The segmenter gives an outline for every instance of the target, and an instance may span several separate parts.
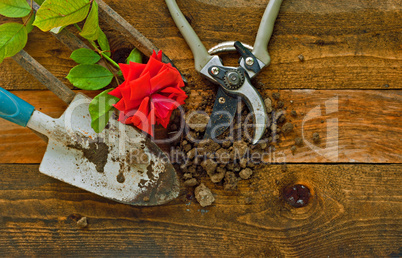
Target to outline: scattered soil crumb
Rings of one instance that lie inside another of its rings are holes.
[[[291,151],[293,155],[294,155],[294,154],[296,151],[296,147],[294,144],[291,148]]]
[[[189,187],[193,187],[199,184],[197,180],[195,179],[197,178],[193,178],[189,179],[184,182],[184,186]]]
[[[198,187],[195,188],[195,197],[202,207],[210,206],[215,200],[215,199],[210,189],[206,187],[202,182]]]
[[[145,202],[149,202],[150,200],[151,199],[147,196],[143,198],[144,203]]]
[[[284,134],[288,134],[288,133],[292,132],[294,127],[292,123],[288,122],[286,123],[285,123],[281,129]]]
[[[190,173],[186,173],[183,175],[183,179],[186,180],[192,179],[192,174]]]
[[[217,163],[210,159],[206,159],[208,160],[204,160],[201,164],[201,165],[207,173],[207,174],[211,176],[212,175],[213,175],[216,169],[217,165]]]
[[[228,149],[232,144],[232,142],[228,140],[227,140],[223,142],[222,145],[223,148]]]
[[[277,108],[283,108],[284,106],[284,102],[282,101],[278,101],[277,106]]]
[[[221,167],[219,167],[216,169],[216,173],[212,174],[209,175],[211,180],[213,183],[217,183],[221,182],[224,177],[226,173],[226,169]]]
[[[315,143],[319,143],[320,141],[320,137],[318,133],[316,132],[314,133],[313,134],[313,142]]]
[[[287,171],[287,165],[285,162],[281,167],[282,171],[285,172]]]
[[[303,145],[303,141],[302,138],[298,137],[296,137],[295,140],[295,145],[300,147],[301,146]]]
[[[272,93],[272,95],[273,99],[278,100],[280,97],[280,93],[278,92],[274,92],[276,93]]]
[[[88,226],[87,217],[83,217],[81,218],[77,221],[77,225],[81,228],[84,228]]]
[[[266,98],[264,101],[266,107],[267,113],[271,113],[273,109],[272,106],[272,100],[270,98]]]
[[[239,174],[240,178],[245,179],[245,180],[250,178],[253,173],[253,171],[249,168],[245,168],[247,169],[243,169]]]
[[[227,190],[235,190],[237,187],[238,179],[234,173],[235,172],[227,172],[225,175],[224,185],[224,189]]]
[[[189,127],[197,132],[204,132],[208,123],[209,119],[209,117],[207,114],[201,113],[197,113],[190,116],[189,119],[186,120]]]
[[[291,113],[292,116],[295,117],[297,116],[297,112],[294,110],[292,110]]]
[[[302,54],[298,55],[298,57],[299,61],[304,62],[305,59],[303,55]]]

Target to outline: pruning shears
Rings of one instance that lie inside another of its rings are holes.
[[[280,8],[282,0],[270,0],[263,15],[257,34],[255,42],[253,47],[242,43],[238,41],[234,42],[225,42],[221,43],[207,51],[197,35],[189,24],[180,10],[175,0],[165,0],[172,17],[192,51],[194,57],[195,69],[208,79],[220,86],[218,90],[212,113],[203,138],[215,138],[224,132],[231,124],[237,109],[238,102],[243,98],[253,116],[255,128],[254,135],[252,142],[254,144],[260,140],[269,124],[269,120],[267,114],[264,102],[259,92],[251,85],[251,79],[257,75],[262,69],[270,63],[270,58],[267,48],[268,43],[273,31],[274,24]],[[213,54],[226,51],[232,51],[235,50],[240,54],[239,67],[234,67],[224,66],[219,56]]]

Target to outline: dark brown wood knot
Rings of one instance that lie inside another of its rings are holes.
[[[311,195],[310,189],[306,186],[301,184],[295,184],[297,185],[292,185],[285,187],[283,193],[283,197],[287,203],[288,202],[292,207],[298,208],[306,206],[309,202]]]

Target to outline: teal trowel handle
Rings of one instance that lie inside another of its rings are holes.
[[[12,94],[6,90],[0,87],[0,117],[17,124],[25,127],[30,119],[32,114],[34,110],[34,107],[25,101],[16,96]]]

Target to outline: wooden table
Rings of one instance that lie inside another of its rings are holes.
[[[207,177],[201,179],[215,194],[216,201],[213,206],[203,208],[190,196],[193,190],[183,187],[179,198],[164,206],[147,208],[133,207],[116,203],[45,176],[37,171],[46,145],[31,131],[1,120],[0,129],[0,253],[7,256],[108,256],[176,256],[180,255],[213,256],[330,256],[401,256],[402,226],[402,179],[402,137],[402,4],[400,0],[303,0],[284,0],[269,47],[273,63],[259,74],[254,84],[266,96],[278,91],[289,110],[296,110],[300,115],[292,120],[297,127],[276,149],[286,157],[287,171],[279,163],[256,167],[252,179],[240,181],[236,191],[224,191],[222,185],[213,185]],[[163,0],[148,1],[138,0],[107,0],[106,2],[167,54],[187,77],[192,91],[190,103],[196,106],[206,94],[214,94],[217,88],[199,76],[194,70],[192,54],[172,20]],[[233,0],[177,0],[183,12],[207,48],[225,40],[237,40],[252,44],[267,1]],[[7,59],[0,65],[0,85],[33,104],[38,110],[57,118],[67,106],[11,59]],[[64,77],[75,64],[69,57],[72,52],[50,35],[35,28],[25,49],[29,53],[65,83]],[[327,140],[332,144],[334,139],[326,139],[327,126],[337,121],[338,157],[318,154],[306,144],[292,155],[290,149],[296,136],[304,135],[308,140],[315,131],[323,136],[320,148],[325,149]],[[295,209],[283,200],[282,193],[284,186],[301,183],[309,187],[313,195],[307,207]],[[101,24],[110,39],[113,50],[129,46],[124,39],[105,24]],[[80,230],[73,218],[86,215],[89,226]],[[236,64],[236,58],[224,54],[225,64]],[[315,108],[315,114],[302,126],[307,114]],[[328,100],[338,104],[328,113]],[[297,57],[301,54],[305,57],[303,62]],[[9,21],[1,17],[0,24]]]

